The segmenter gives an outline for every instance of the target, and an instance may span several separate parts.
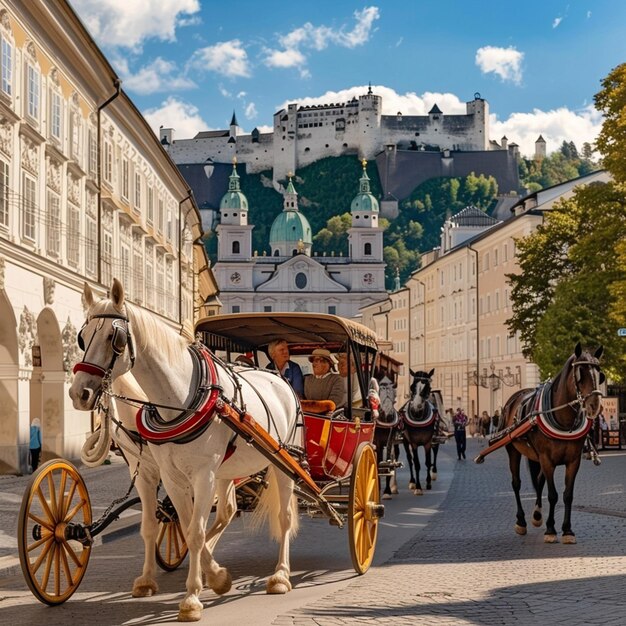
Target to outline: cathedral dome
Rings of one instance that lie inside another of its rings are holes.
[[[298,211],[292,211],[288,210],[280,213],[275,219],[272,225],[270,233],[270,245],[273,249],[276,244],[283,243],[292,243],[297,244],[300,240],[305,244],[312,244],[312,237],[310,224],[305,216]]]
[[[310,255],[312,244],[312,233],[310,225],[306,217],[299,210],[296,190],[291,179],[293,174],[289,174],[289,182],[285,191],[283,200],[284,204],[283,210],[275,219],[271,227],[269,243],[273,256],[291,256],[297,252],[301,252]]]

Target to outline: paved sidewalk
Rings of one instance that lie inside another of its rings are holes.
[[[485,443],[474,438],[468,442],[468,461],[456,461],[453,446],[443,446],[441,454],[454,464],[454,476],[446,498],[431,522],[397,551],[375,578],[365,576],[318,602],[281,616],[274,623],[281,626],[332,626],[370,622],[394,624],[447,625],[477,624],[529,626],[551,624],[584,625],[603,624],[626,625],[626,598],[623,593],[626,577],[626,497],[625,493],[626,453],[607,451],[599,468],[584,460],[576,484],[572,522],[578,541],[577,545],[543,544],[544,528],[536,529],[530,525],[527,536],[521,537],[514,534],[515,507],[505,450],[496,451],[481,466],[470,461]],[[527,519],[533,506],[529,474],[524,469],[522,488]],[[558,530],[562,522],[562,508],[558,506],[556,516]],[[562,489],[562,467],[557,473],[558,488]],[[427,494],[423,499],[423,506],[429,506]],[[544,515],[548,503],[544,498]]]

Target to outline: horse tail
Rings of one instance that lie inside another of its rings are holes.
[[[272,465],[269,465],[265,477],[266,486],[263,490],[256,506],[251,515],[250,528],[254,531],[258,531],[268,519],[269,523],[270,537],[280,542],[282,538],[281,516],[282,502],[287,498],[287,494],[280,492],[287,488],[293,482]],[[290,520],[288,532],[291,538],[295,537],[299,529],[299,520],[297,499],[291,487],[288,503],[288,511]]]

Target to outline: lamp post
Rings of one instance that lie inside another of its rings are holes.
[[[496,373],[495,363],[492,361],[489,367],[491,373],[487,375],[487,369],[483,367],[483,372],[479,375],[477,370],[468,371],[468,384],[475,385],[490,390],[490,411],[493,416],[494,398],[495,394],[503,385],[507,387],[521,387],[521,366],[515,366],[515,372],[512,372],[510,366],[506,366],[505,373],[501,375]]]

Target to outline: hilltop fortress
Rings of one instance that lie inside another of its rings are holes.
[[[274,114],[272,132],[262,133],[256,128],[249,134],[242,134],[234,114],[229,129],[200,132],[192,139],[176,139],[172,128],[160,128],[160,140],[177,165],[231,163],[234,156],[245,165],[249,174],[271,169],[274,182],[285,179],[288,174],[323,158],[351,154],[370,160],[376,158],[386,201],[392,203],[404,197],[423,181],[436,176],[464,176],[472,171],[495,176],[501,193],[517,192],[519,185],[517,170],[518,146],[503,138],[500,144],[489,139],[489,105],[478,93],[466,105],[466,114],[448,115],[435,104],[427,115],[382,115],[382,97],[373,93],[370,85],[367,93],[344,103],[303,106],[294,103]]]

